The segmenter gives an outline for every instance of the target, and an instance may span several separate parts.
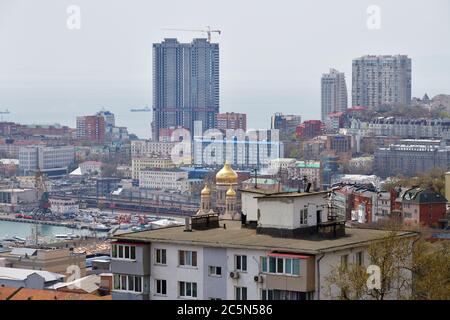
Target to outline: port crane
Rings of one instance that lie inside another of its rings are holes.
[[[33,211],[33,216],[37,219],[44,219],[53,218],[53,214],[50,208],[49,193],[46,188],[44,174],[38,169],[35,174],[35,185],[37,192],[38,199],[39,203],[38,208]]]
[[[0,118],[3,123],[4,118],[3,120],[4,115],[6,115],[10,114],[10,112],[7,108],[6,110],[0,110]]]
[[[200,32],[208,34],[207,35],[208,42],[211,42],[211,37],[212,33],[216,33],[220,35],[221,34],[221,30],[211,30],[211,27],[209,26],[205,27],[207,28],[206,30],[190,29],[183,29],[169,28],[165,28],[162,30],[179,31],[196,32]]]

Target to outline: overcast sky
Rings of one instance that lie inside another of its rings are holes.
[[[320,118],[320,76],[331,67],[345,72],[349,93],[351,88],[351,63],[353,58],[367,54],[407,54],[412,58],[413,80],[413,96],[422,96],[426,91],[431,97],[440,93],[450,93],[450,2],[446,0],[413,1],[409,0],[339,0],[304,1],[294,0],[163,0],[0,0],[0,110],[7,108],[11,111],[10,120],[25,122],[58,122],[75,126],[75,115],[92,113],[103,107],[116,113],[120,125],[129,125],[133,131],[143,135],[150,131],[150,113],[140,113],[136,121],[128,110],[133,107],[151,106],[152,94],[151,71],[152,43],[161,41],[165,37],[177,37],[183,41],[189,41],[194,37],[202,37],[202,33],[164,31],[163,28],[203,29],[207,25],[223,30],[221,36],[213,34],[213,40],[220,43],[221,111],[247,112],[249,127],[268,127],[270,115],[276,111],[303,115],[305,119]],[[81,10],[81,30],[69,30],[66,26],[67,16],[66,10],[69,5],[78,5]],[[381,10],[381,30],[369,30],[366,24],[368,16],[366,12],[369,5],[378,5]]]

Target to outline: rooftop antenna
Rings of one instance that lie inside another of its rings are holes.
[[[256,168],[251,171],[254,172],[255,176],[254,174],[255,183],[254,188],[257,189],[258,187],[257,182],[257,178],[258,168]]]
[[[299,183],[298,191],[299,193],[301,192],[301,188],[300,186],[304,187],[303,188],[304,193],[305,192],[308,181],[306,174],[305,176],[304,174],[303,179],[299,180],[303,183]]]

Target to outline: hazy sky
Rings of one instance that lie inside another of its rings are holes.
[[[220,43],[221,93],[221,111],[247,112],[249,127],[269,127],[270,115],[276,111],[303,115],[305,119],[320,118],[320,76],[331,67],[345,72],[349,94],[351,89],[351,63],[353,58],[367,54],[407,54],[412,58],[413,80],[413,96],[422,96],[426,91],[431,97],[440,93],[450,93],[450,2],[446,0],[413,1],[409,0],[324,0],[320,1],[278,0],[163,0],[0,0],[0,110],[8,108],[11,112],[7,119],[29,123],[44,123],[57,122],[75,126],[75,116],[93,113],[103,107],[115,112],[119,125],[127,125],[139,135],[149,136],[151,113],[131,114],[128,110],[133,107],[151,106],[152,96],[151,69],[152,43],[161,41],[165,37],[177,37],[183,41],[189,41],[194,37],[202,37],[202,33],[164,31],[163,28],[203,29],[207,25],[223,30],[221,36],[213,35],[213,40]],[[368,16],[366,12],[369,5],[378,5],[381,9],[381,30],[368,30],[366,23]],[[69,5],[78,5],[81,10],[81,30],[69,30],[66,25],[68,15],[66,10]]]

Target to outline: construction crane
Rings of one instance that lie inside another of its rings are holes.
[[[180,31],[196,32],[200,32],[208,34],[207,35],[208,42],[211,42],[211,34],[214,33],[218,33],[219,35],[221,34],[221,30],[211,30],[211,27],[209,26],[208,25],[206,30],[190,29],[181,29],[169,28],[165,28],[162,30]]]
[[[6,110],[0,110],[1,120],[3,123],[3,116],[11,113],[10,112],[7,108]]]
[[[47,190],[45,183],[45,178],[42,172],[38,169],[35,175],[35,185],[39,202],[39,207],[33,212],[35,219],[44,219],[53,218],[53,214],[51,210],[50,211],[49,193]]]

